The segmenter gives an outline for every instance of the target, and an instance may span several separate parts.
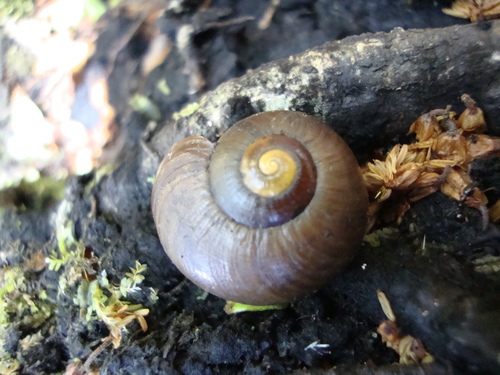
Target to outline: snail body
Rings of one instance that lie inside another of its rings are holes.
[[[152,200],[153,214],[161,243],[174,264],[193,282],[209,292],[227,300],[253,305],[266,305],[284,303],[319,287],[343,269],[353,258],[365,232],[368,200],[356,159],[347,145],[335,132],[314,117],[299,112],[287,111],[271,111],[253,115],[236,123],[214,144],[205,138],[197,136],[188,137],[174,145],[161,164],[153,187]]]

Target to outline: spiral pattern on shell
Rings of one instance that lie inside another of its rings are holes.
[[[299,112],[285,111],[272,111],[254,115],[240,121],[224,133],[216,145],[203,137],[195,136],[189,137],[174,145],[160,166],[152,192],[152,209],[161,243],[174,264],[193,282],[209,292],[227,300],[256,305],[264,305],[288,302],[326,283],[352,260],[365,232],[367,212],[367,196],[356,159],[347,145],[334,131],[315,118]]]

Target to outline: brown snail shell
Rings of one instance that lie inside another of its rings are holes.
[[[216,145],[200,136],[189,137],[175,144],[160,165],[152,193],[152,209],[161,243],[174,264],[193,282],[209,292],[227,300],[254,305],[266,305],[288,302],[324,284],[345,267],[353,258],[365,232],[367,217],[367,195],[355,157],[344,141],[332,130],[314,117],[299,112],[287,111],[271,111],[257,114],[241,120],[224,133]]]

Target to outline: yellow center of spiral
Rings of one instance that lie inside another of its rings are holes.
[[[278,196],[289,188],[293,183],[296,177],[297,171],[297,166],[295,160],[287,151],[279,149],[272,149],[263,153],[257,158],[252,157],[252,144],[243,157],[240,169],[243,176],[244,184],[255,194],[268,198]]]

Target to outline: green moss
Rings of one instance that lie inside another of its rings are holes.
[[[14,353],[9,352],[7,348],[12,346],[12,338],[13,332],[18,330],[22,333],[32,332],[45,324],[54,314],[57,305],[48,300],[46,291],[42,289],[37,283],[33,284],[35,272],[44,267],[44,258],[41,251],[22,264],[3,268],[0,274],[0,374],[16,374],[19,368],[19,362],[13,359]],[[31,347],[41,342],[42,335],[39,330],[35,335],[26,335],[19,343],[18,350]],[[11,344],[7,344],[10,340]]]
[[[18,361],[14,359],[1,359],[0,357],[0,374],[5,375],[11,375],[18,374],[20,369],[20,365]]]
[[[396,238],[399,234],[399,230],[396,228],[391,227],[387,227],[375,231],[371,233],[364,236],[363,241],[367,243],[372,247],[378,247],[381,245],[381,241],[385,239]]]
[[[192,103],[188,104],[181,109],[180,111],[176,112],[172,115],[172,118],[176,121],[180,119],[180,118],[187,117],[194,113],[199,109],[200,105],[196,102],[197,103]]]
[[[106,9],[106,4],[99,0],[85,0],[83,6],[84,4],[84,9],[85,15],[89,17],[91,20],[96,21],[105,13]]]
[[[167,82],[165,78],[163,78],[156,84],[156,88],[164,95],[166,96],[170,95],[171,91],[170,87],[169,87]]]
[[[161,113],[157,105],[147,97],[139,94],[135,94],[129,101],[129,103],[133,110],[153,120],[157,121],[161,119]]]
[[[34,5],[33,1],[29,0],[2,0],[0,3],[0,25],[2,25],[9,19],[17,19],[25,16],[29,14],[33,9]]]
[[[63,199],[66,183],[64,180],[54,180],[56,179],[42,177],[35,181],[29,182],[24,180],[16,187],[7,189],[0,191],[0,205],[7,206],[13,206],[25,210],[43,210],[52,206]]]
[[[35,61],[35,57],[32,52],[30,52],[26,49],[16,44],[12,44],[7,50],[5,54],[5,60],[6,76],[13,80],[15,76],[16,77],[22,77],[31,76],[32,67]]]
[[[4,267],[0,284],[0,326],[5,326],[14,322],[18,324],[23,328],[28,328],[30,329],[38,327],[48,319],[53,313],[55,309],[55,305],[46,299],[46,293],[39,290],[27,290],[27,283],[24,271],[20,266],[14,266],[12,267]]]
[[[78,251],[79,248],[74,239],[72,232],[72,222],[68,222],[66,226],[59,227],[56,234],[57,242],[57,249],[52,250],[48,258],[48,264],[50,270],[58,272],[62,267],[71,261],[76,262],[79,256]]]
[[[122,335],[122,331],[132,320],[137,320],[144,331],[148,328],[144,317],[150,312],[140,304],[132,304],[124,299],[142,290],[139,285],[144,281],[143,273],[148,267],[136,261],[135,267],[131,268],[120,281],[118,286],[109,283],[106,272],[102,271],[96,276],[95,280],[82,279],[78,289],[77,297],[75,301],[80,307],[85,318],[88,323],[96,320],[104,322],[110,332],[109,338],[116,348],[120,345]]]
[[[123,330],[132,321],[137,320],[144,331],[148,328],[145,317],[150,312],[140,304],[132,304],[124,298],[133,298],[134,294],[140,292],[155,295],[155,292],[150,289],[143,290],[140,286],[146,277],[142,274],[147,270],[147,266],[135,261],[135,267],[131,267],[117,285],[109,282],[106,270],[101,270],[99,260],[93,253],[83,249],[83,246],[75,241],[72,232],[73,223],[69,222],[58,230],[57,235],[58,248],[51,253],[48,263],[51,270],[61,273],[59,280],[59,294],[67,294],[70,289],[73,294],[76,287],[76,295],[73,302],[81,308],[81,316],[87,321],[89,330],[94,325],[90,324],[95,321],[100,321],[104,322],[110,333],[107,339],[117,348],[120,344]],[[154,302],[155,298],[148,298]]]
[[[233,314],[245,312],[258,311],[274,310],[287,308],[285,307],[289,306],[285,304],[281,305],[266,305],[260,306],[250,305],[229,301],[227,301],[224,310],[227,314]]]

